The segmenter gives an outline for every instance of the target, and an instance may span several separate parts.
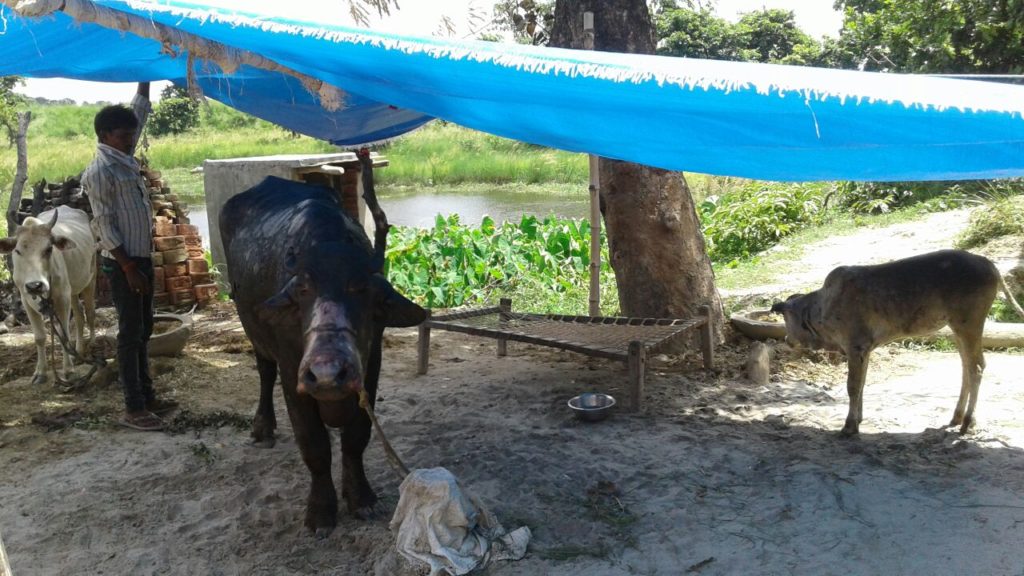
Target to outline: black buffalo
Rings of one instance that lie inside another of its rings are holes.
[[[358,405],[358,392],[365,388],[372,404],[375,400],[381,363],[381,342],[384,328],[413,326],[425,320],[425,311],[395,291],[382,274],[383,256],[374,251],[361,225],[346,214],[332,190],[268,176],[261,184],[230,199],[223,208],[219,221],[234,302],[246,334],[253,344],[260,376],[260,399],[251,431],[257,444],[273,445],[276,425],[272,402],[273,386],[279,370],[283,393],[298,446],[312,477],[305,524],[322,537],[336,524],[337,498],[331,475],[331,451],[327,426],[341,428],[342,495],[350,512],[361,519],[371,515],[378,499],[364,475],[363,454],[372,433],[369,417]]]

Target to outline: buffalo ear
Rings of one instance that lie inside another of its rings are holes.
[[[281,326],[288,325],[295,325],[300,323],[299,309],[292,295],[297,279],[293,276],[279,292],[256,307],[256,313],[259,320],[265,323]]]
[[[410,327],[418,325],[426,319],[426,311],[421,307],[399,293],[382,277],[379,277],[385,286],[383,300],[381,304],[381,311],[384,327]]]
[[[77,244],[72,240],[65,236],[55,236],[53,239],[53,246],[62,251],[76,248]]]
[[[0,253],[7,254],[12,252],[16,248],[17,242],[17,238],[11,237],[0,239]]]

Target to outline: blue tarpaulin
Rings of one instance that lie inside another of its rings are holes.
[[[339,144],[352,145],[395,137],[438,117],[485,132],[542,145],[677,170],[773,180],[949,180],[1024,176],[1024,87],[956,79],[572,50],[407,36],[369,31],[327,21],[309,22],[245,12],[245,1],[0,0],[0,74],[110,81],[171,80],[183,86],[190,76],[206,95],[296,131]]]

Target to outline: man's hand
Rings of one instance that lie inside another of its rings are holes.
[[[124,270],[126,278],[132,290],[138,294],[148,294],[151,289],[147,277],[135,267],[131,267],[126,270]]]

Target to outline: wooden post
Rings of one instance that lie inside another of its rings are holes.
[[[15,138],[17,153],[16,171],[12,190],[6,214],[7,232],[8,237],[13,234],[17,226],[17,216],[20,206],[24,187],[27,180],[27,131],[31,118],[31,111],[27,111],[17,114],[18,126]]]
[[[590,254],[589,315],[594,316],[600,316],[600,287],[601,247],[600,234],[601,228],[599,160],[597,156],[590,154],[589,159],[589,184],[591,233],[590,244]],[[594,21],[592,12],[584,12],[583,16],[584,40],[584,48],[589,51],[594,49]]]
[[[511,316],[512,299],[507,298],[501,298],[499,302],[500,313],[499,316],[499,328],[503,330],[504,329],[504,325]],[[497,356],[502,357],[506,356],[507,352],[507,338],[497,338]]]
[[[713,369],[714,365],[714,335],[712,314],[710,305],[703,305],[699,307],[699,313],[704,316],[706,320],[704,325],[700,328],[701,340],[701,345],[703,358],[703,362],[705,369]]]
[[[431,310],[427,308],[425,320],[418,326],[418,347],[417,374],[423,375],[427,373],[428,369],[431,330],[430,325],[430,321],[432,314]]]
[[[630,410],[637,411],[641,410],[643,404],[645,392],[645,381],[646,349],[641,341],[630,341],[628,349],[628,365],[630,389]]]

